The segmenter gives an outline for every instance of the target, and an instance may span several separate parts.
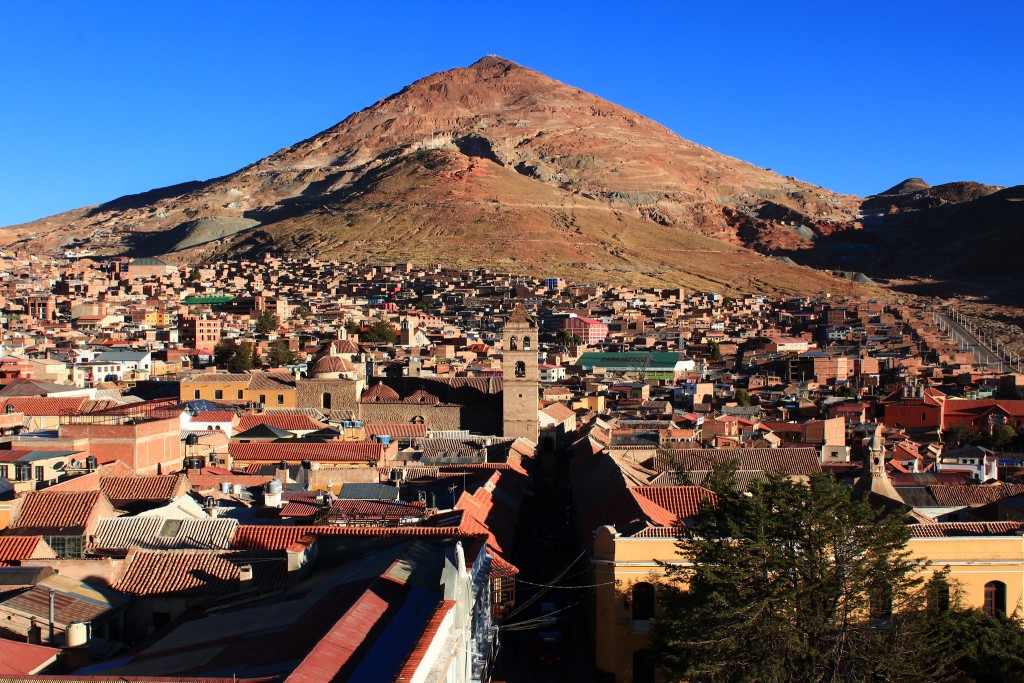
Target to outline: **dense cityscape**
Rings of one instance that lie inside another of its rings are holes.
[[[2,660],[10,675],[75,672],[75,680],[332,680],[656,680],[649,642],[655,617],[655,583],[678,560],[676,538],[718,494],[712,481],[726,464],[740,493],[779,479],[805,483],[825,473],[877,508],[898,515],[922,575],[945,567],[967,606],[994,617],[1012,613],[1021,600],[1024,463],[1021,454],[1024,376],[950,324],[952,312],[879,301],[785,298],[567,282],[563,279],[409,264],[361,264],[268,257],[181,267],[159,259],[45,259],[8,253],[3,257],[0,480]]]

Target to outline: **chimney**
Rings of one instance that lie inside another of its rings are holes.
[[[253,575],[253,570],[251,565],[248,564],[239,566],[239,580],[243,585],[247,583],[252,581]]]

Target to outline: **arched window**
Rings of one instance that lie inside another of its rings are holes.
[[[655,599],[655,589],[652,584],[645,582],[634,583],[631,589],[632,609],[632,618],[634,621],[639,620],[648,620],[654,617]]]
[[[531,350],[531,340],[529,336],[527,336],[523,338],[523,349],[526,350]]]
[[[509,350],[514,351],[518,350],[518,342],[517,337],[513,336],[509,338]]]
[[[330,410],[332,406],[332,395],[328,392],[323,392],[321,399],[322,408],[326,410]]]
[[[989,616],[1006,615],[1006,584],[1000,581],[992,581],[985,584],[985,592],[984,610]]]
[[[518,361],[515,365],[515,377],[520,378],[524,378],[526,375],[526,366],[524,362]]]
[[[417,415],[412,418],[411,423],[414,424],[424,424],[425,420],[423,416],[421,416]]]

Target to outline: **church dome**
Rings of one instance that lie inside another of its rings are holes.
[[[316,362],[312,369],[312,376],[317,377],[338,376],[338,375],[357,372],[352,362],[344,358],[336,356],[325,356]]]

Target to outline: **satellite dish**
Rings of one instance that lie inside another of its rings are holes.
[[[56,471],[63,471],[65,467],[66,466],[64,462],[58,461],[52,465],[52,469]]]

